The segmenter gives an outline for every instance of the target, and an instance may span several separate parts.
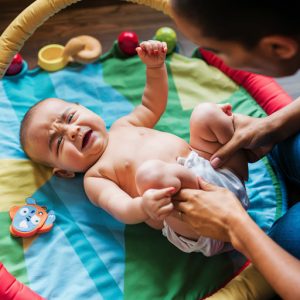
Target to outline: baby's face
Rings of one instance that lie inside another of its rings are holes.
[[[69,171],[78,172],[84,172],[98,160],[106,148],[108,140],[108,134],[105,127],[104,121],[97,115],[83,106],[73,103],[69,103],[59,99],[51,98],[39,104],[33,113],[33,117],[29,124],[27,131],[26,151],[33,160],[46,163],[53,167]]]

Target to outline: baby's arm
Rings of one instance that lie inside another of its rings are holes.
[[[166,42],[152,41],[153,40],[144,42],[136,49],[140,58],[146,65],[146,84],[143,96],[142,97],[142,104],[136,107],[133,112],[124,118],[120,119],[118,123],[127,122],[135,126],[139,126],[153,128],[158,121],[165,110],[168,97],[168,83],[167,72],[165,64],[165,58],[167,50]]]
[[[120,221],[126,224],[134,224],[138,223],[145,222],[149,217],[145,212],[142,207],[142,197],[132,198],[117,185],[113,182],[109,180],[104,178],[92,177],[86,177],[84,181],[85,192],[92,203],[104,209],[114,217]]]

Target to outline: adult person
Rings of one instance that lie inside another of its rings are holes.
[[[247,1],[229,0],[171,0],[172,11],[175,22],[180,30],[191,40],[200,46],[215,52],[228,66],[271,76],[279,77],[294,74],[300,67],[300,20],[297,15],[300,10],[300,3],[296,1],[258,0]],[[242,208],[240,204],[232,193],[224,189],[207,183],[199,179],[202,190],[182,190],[176,198],[176,208],[180,213],[178,217],[190,225],[200,234],[231,242],[235,248],[247,256],[280,296],[285,299],[300,299],[300,203],[296,204],[289,209],[287,213],[274,224],[270,232],[271,239],[259,228]],[[217,151],[211,158],[211,164],[215,167],[221,167],[232,154],[243,147],[248,154],[249,160],[254,161],[260,158],[277,143],[282,142],[274,148],[272,152],[286,176],[295,183],[300,185],[300,169],[298,165],[300,150],[300,139],[299,135],[292,136],[300,130],[300,98],[281,110],[263,119],[259,119],[243,116],[234,117],[235,132],[231,140]]]

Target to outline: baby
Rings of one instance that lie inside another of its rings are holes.
[[[164,62],[167,49],[165,42],[153,41],[142,42],[136,50],[141,60],[146,66],[146,84],[141,103],[130,114],[118,119],[107,132],[103,119],[83,106],[55,98],[46,99],[33,106],[25,115],[21,125],[20,137],[23,149],[32,160],[53,168],[53,174],[64,177],[73,177],[76,172],[85,172],[84,187],[87,195],[91,202],[101,207],[123,223],[130,224],[145,222],[153,228],[161,229],[169,241],[185,252],[201,252],[208,257],[226,250],[223,242],[204,237],[200,237],[186,224],[176,218],[171,196],[182,188],[199,188],[196,176],[201,176],[207,181],[230,189],[240,200],[245,208],[249,205],[243,181],[248,173],[246,156],[240,151],[228,161],[226,168],[215,171],[210,165],[208,160],[213,153],[230,139],[234,131],[231,109],[230,105],[200,104],[192,113],[190,125],[190,144],[175,135],[153,129],[165,110],[168,96],[168,83],[166,67]]]

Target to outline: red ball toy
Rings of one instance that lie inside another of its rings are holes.
[[[118,37],[118,44],[121,51],[126,54],[130,56],[132,56],[136,54],[136,47],[140,46],[139,45],[139,42],[137,34],[135,32],[125,31],[124,30]]]
[[[18,52],[13,58],[13,59],[5,74],[8,75],[15,75],[21,72],[23,64],[23,60],[21,55]]]

